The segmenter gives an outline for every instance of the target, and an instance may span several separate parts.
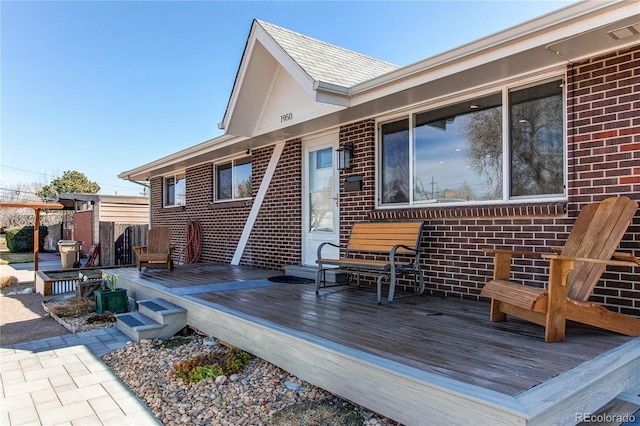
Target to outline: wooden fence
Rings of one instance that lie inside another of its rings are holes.
[[[113,222],[101,222],[99,224],[100,257],[100,266],[110,266],[136,263],[133,247],[146,244],[148,225],[119,223]]]

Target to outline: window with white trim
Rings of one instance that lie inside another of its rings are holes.
[[[554,80],[528,87],[504,90],[427,111],[419,111],[402,118],[380,123],[378,127],[379,143],[379,206],[403,205],[424,205],[448,203],[462,204],[546,198],[565,198],[566,174],[563,80]]]
[[[183,206],[186,204],[186,177],[184,173],[180,173],[172,176],[164,177],[164,207]]]
[[[215,165],[215,201],[228,201],[251,198],[252,194],[252,168],[251,157],[242,157]]]

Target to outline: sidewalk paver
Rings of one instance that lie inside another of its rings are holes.
[[[15,426],[28,424],[33,425],[81,424],[92,425],[161,425],[141,400],[125,386],[99,357],[128,343],[130,339],[115,327],[37,340],[0,348],[0,424]]]

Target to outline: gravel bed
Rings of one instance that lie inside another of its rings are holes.
[[[181,379],[173,377],[172,366],[178,362],[211,352],[228,350],[223,345],[205,346],[202,336],[192,335],[168,340],[144,340],[137,344],[132,344],[105,355],[102,359],[126,385],[151,409],[154,415],[166,425],[371,425],[387,425],[396,424],[371,412],[342,400],[323,390],[303,381],[281,369],[259,358],[253,358],[240,374],[227,377],[210,378],[197,383],[188,383]]]

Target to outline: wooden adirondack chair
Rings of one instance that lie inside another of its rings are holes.
[[[135,252],[137,256],[137,264],[139,271],[143,267],[166,267],[170,270],[174,269],[172,257],[173,251],[173,247],[170,242],[171,232],[169,228],[155,227],[148,230],[147,245],[134,247]]]
[[[546,342],[564,342],[566,320],[571,320],[631,336],[640,336],[640,318],[616,313],[588,300],[607,265],[628,266],[640,266],[640,260],[632,255],[615,251],[624,235],[638,208],[638,203],[626,197],[616,197],[586,206],[580,213],[562,249],[555,249],[556,254],[544,254],[493,249],[484,251],[495,254],[494,278],[483,287],[481,294],[492,299],[490,321],[505,321],[507,314],[544,326]],[[537,288],[516,283],[510,281],[511,258],[515,255],[532,255],[550,260],[550,270],[547,289]]]

